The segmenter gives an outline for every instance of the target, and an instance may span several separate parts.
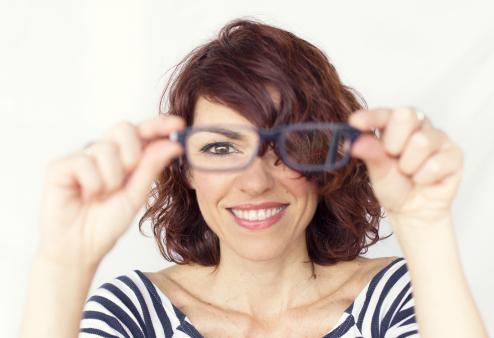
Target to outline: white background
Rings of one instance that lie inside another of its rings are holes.
[[[0,243],[0,330],[3,338],[17,335],[30,265],[37,244],[40,195],[45,166],[52,159],[78,149],[120,120],[137,122],[157,115],[158,100],[170,68],[194,47],[211,39],[223,24],[236,17],[249,16],[286,29],[315,44],[326,52],[344,82],[362,93],[370,107],[408,105],[420,107],[435,124],[449,133],[464,149],[466,156],[464,179],[454,206],[456,235],[466,276],[490,333],[494,335],[494,269],[492,247],[494,236],[492,214],[494,203],[494,4],[490,1],[292,1],[130,1],[0,0],[0,206],[1,210]],[[100,266],[92,287],[135,269],[154,272],[169,264],[161,258],[152,238],[141,236],[135,223]],[[392,237],[371,248],[367,255],[371,257],[401,255],[396,239]],[[390,229],[384,223],[383,234]]]

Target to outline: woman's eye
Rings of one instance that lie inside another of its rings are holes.
[[[209,144],[203,147],[201,150],[203,152],[220,155],[224,155],[229,154],[235,152],[235,148],[229,144],[225,143],[212,143],[214,144]],[[213,151],[209,150],[213,149]]]

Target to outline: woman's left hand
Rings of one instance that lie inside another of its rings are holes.
[[[408,223],[416,221],[423,222],[433,222],[450,214],[450,208],[462,176],[463,166],[463,153],[459,146],[452,142],[446,133],[432,126],[429,120],[413,109],[404,107],[395,109],[382,108],[369,110],[360,110],[353,113],[349,119],[349,124],[362,131],[371,131],[377,128],[380,132],[379,138],[369,134],[362,134],[352,148],[352,156],[362,159],[367,166],[375,195],[390,218]]]

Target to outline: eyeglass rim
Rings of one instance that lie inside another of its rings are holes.
[[[258,154],[260,145],[269,140],[275,141],[276,147],[283,158],[281,159],[289,167],[297,171],[310,172],[335,171],[341,168],[347,164],[350,157],[350,150],[353,144],[362,132],[355,128],[344,122],[303,122],[283,125],[272,128],[263,128],[237,123],[223,123],[218,125],[223,126],[227,126],[238,127],[252,130],[257,133],[260,138],[254,153]],[[289,131],[297,130],[320,129],[325,129],[328,128],[345,131],[350,135],[350,143],[349,150],[345,153],[345,157],[338,162],[332,165],[311,165],[292,163],[290,165],[286,162],[290,162],[288,155],[283,147],[279,147],[279,142],[282,138],[283,133]],[[218,124],[216,125],[210,125],[195,127],[189,126],[179,131],[172,131],[169,136],[170,140],[180,143],[185,151],[185,157],[188,158],[188,153],[185,144],[187,135],[193,131],[214,129]],[[189,162],[192,168],[198,169],[202,171],[217,172],[228,172],[241,170],[247,168],[254,161],[257,156],[254,156],[242,166],[228,169],[210,169],[196,166]],[[180,158],[180,164],[182,159]]]

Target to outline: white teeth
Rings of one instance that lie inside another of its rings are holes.
[[[252,221],[255,221],[264,220],[280,212],[285,207],[280,207],[278,208],[263,209],[253,210],[241,210],[231,209],[233,213],[234,213],[236,217]]]

